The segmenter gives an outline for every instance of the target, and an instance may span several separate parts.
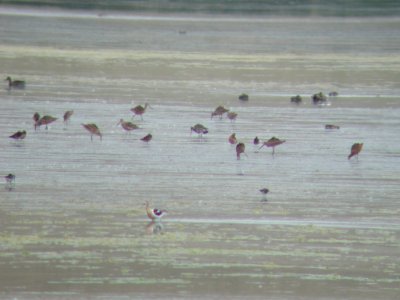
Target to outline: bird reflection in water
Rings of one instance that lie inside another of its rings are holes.
[[[146,233],[150,235],[151,234],[162,234],[164,227],[161,223],[162,222],[156,221],[151,221],[147,224],[146,229]]]

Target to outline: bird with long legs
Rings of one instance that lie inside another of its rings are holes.
[[[152,139],[152,134],[148,133],[150,134],[148,134],[140,139],[142,141],[147,143],[151,141]]]
[[[162,217],[166,215],[167,213],[167,211],[166,210],[162,210],[155,208],[150,208],[149,202],[147,201],[146,200],[145,205],[146,211],[148,218],[152,220],[153,221],[160,221]]]
[[[69,110],[65,112],[63,116],[64,124],[66,125],[68,124],[70,119],[74,112],[73,110]]]
[[[40,128],[40,126],[45,125],[45,129],[47,130],[48,129],[48,125],[52,123],[58,119],[58,118],[53,117],[49,115],[46,115],[42,117],[38,120],[37,125],[35,126]]]
[[[91,137],[91,141],[93,141],[93,135],[96,135],[100,137],[100,140],[102,140],[102,135],[97,125],[93,123],[89,123],[87,124],[82,124],[83,127],[90,133]]]
[[[286,141],[284,140],[280,140],[279,138],[273,137],[266,141],[265,141],[261,147],[258,149],[260,149],[265,146],[268,147],[272,147],[272,153],[274,156],[275,152],[275,147],[284,143]]]
[[[11,80],[13,79],[9,76],[8,76],[5,81],[8,81],[8,90],[15,89],[24,89],[25,87],[25,81],[21,80]]]
[[[351,148],[350,154],[348,155],[348,159],[349,159],[354,156],[356,156],[358,161],[358,156],[361,151],[363,147],[363,143],[354,143]]]
[[[218,106],[214,111],[214,112],[211,113],[211,119],[215,116],[219,116],[221,120],[222,119],[223,114],[229,111],[229,109],[227,109],[222,106]]]
[[[146,102],[144,106],[140,105],[138,105],[130,109],[130,110],[133,114],[132,118],[133,117],[136,117],[134,116],[139,115],[143,121],[143,115],[146,111],[146,110],[149,106],[148,102],[147,104]]]
[[[233,112],[228,112],[227,115],[228,119],[232,121],[231,122],[235,121],[238,115],[237,113]]]
[[[201,124],[197,124],[191,127],[191,133],[194,132],[196,132],[201,138],[203,134],[207,134],[208,133],[208,129],[204,126]]]
[[[269,189],[267,188],[263,188],[259,190],[260,192],[263,196],[263,201],[267,201],[266,195],[269,193]]]

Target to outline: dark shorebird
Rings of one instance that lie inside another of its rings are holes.
[[[140,139],[141,141],[148,142],[152,140],[152,134],[147,134],[147,135],[143,137]]]
[[[296,95],[296,96],[291,97],[291,103],[300,104],[302,101],[302,97],[300,95]]]
[[[272,154],[276,153],[275,152],[275,147],[279,145],[284,143],[286,141],[284,140],[280,140],[279,138],[273,137],[267,141],[266,140],[260,148],[259,148],[260,150],[263,146],[272,147],[273,151]]]
[[[191,128],[191,132],[195,132],[200,136],[204,135],[202,134],[206,134],[208,133],[208,129],[204,126],[201,124],[197,124],[192,127]]]
[[[147,104],[146,102],[144,106],[140,105],[138,105],[135,107],[129,110],[133,113],[133,117],[137,115],[139,115],[143,121],[143,115],[146,111],[147,107],[149,107],[148,103]]]
[[[145,204],[147,216],[152,220],[155,221],[160,221],[162,217],[166,215],[167,213],[167,211],[166,210],[162,210],[155,208],[151,208],[149,207],[149,203],[147,200]]]
[[[254,146],[255,145],[258,145],[260,141],[258,137],[256,136],[253,141]]]
[[[96,135],[100,137],[100,140],[102,140],[102,135],[99,129],[96,124],[92,123],[87,123],[89,124],[82,124],[82,125],[86,130],[90,132],[91,136],[91,140],[93,141],[93,135]]]
[[[26,131],[24,130],[20,131],[18,131],[13,134],[10,136],[9,137],[14,139],[17,140],[21,140],[25,138],[26,136]]]
[[[45,128],[47,131],[48,127],[48,123],[49,124],[57,120],[58,119],[49,115],[45,115],[39,119],[35,125],[35,129],[38,126],[40,129],[40,126],[44,125],[46,126]]]
[[[331,124],[326,124],[325,127],[325,129],[330,130],[336,130],[340,129],[340,126]]]
[[[238,99],[242,101],[248,101],[249,100],[249,96],[247,94],[243,93],[240,95],[239,95]]]
[[[228,112],[227,115],[228,119],[230,119],[232,121],[236,120],[238,114],[234,112]]]
[[[35,112],[32,118],[33,118],[34,122],[34,126],[35,130],[36,130],[38,123],[40,119],[40,114],[37,112]]]
[[[69,110],[65,112],[63,117],[64,123],[65,124],[67,124],[69,121],[74,112],[73,110]]]
[[[214,111],[213,113],[212,111],[211,118],[213,118],[215,116],[219,116],[220,118],[221,119],[224,113],[228,112],[230,110],[228,109],[227,109],[222,106],[218,106]]]
[[[121,125],[121,126],[125,131],[129,132],[136,129],[139,129],[139,127],[135,124],[131,122],[125,121],[122,119],[121,118],[117,125]]]
[[[8,81],[8,89],[24,89],[25,87],[25,81],[19,80],[12,80],[11,77],[8,76],[5,81]]]
[[[237,139],[235,133],[232,133],[229,137],[228,139],[229,143],[233,145],[237,143]]]
[[[4,176],[5,179],[8,184],[10,184],[14,182],[15,182],[15,180],[16,176],[13,174],[11,173],[6,176]]]
[[[245,144],[243,143],[238,143],[236,147],[236,150],[237,160],[240,160],[240,154],[243,153],[245,154]]]
[[[322,104],[327,102],[327,98],[326,95],[321,92],[318,93],[314,94],[313,94],[311,98],[312,98],[313,105],[314,104]]]
[[[348,160],[349,159],[354,156],[357,156],[357,160],[358,158],[358,156],[362,149],[363,147],[363,143],[354,143],[351,148],[351,152],[348,156]]]
[[[267,200],[266,197],[266,196],[269,192],[269,189],[267,188],[263,188],[259,190],[263,195],[263,200]]]

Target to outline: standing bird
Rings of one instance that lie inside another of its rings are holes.
[[[354,156],[356,155],[358,160],[358,156],[363,147],[363,143],[354,143],[351,148],[351,152],[348,156],[348,160],[349,159]]]
[[[149,203],[147,200],[145,204],[146,206],[146,211],[147,215],[151,220],[156,221],[160,221],[163,216],[167,214],[167,212],[166,210],[162,210],[155,208],[151,208],[149,207]]]
[[[256,136],[253,141],[254,146],[255,145],[258,145],[260,141],[258,137]]]
[[[10,136],[9,137],[14,139],[17,140],[21,140],[25,138],[26,136],[26,131],[24,130],[22,131],[18,131],[13,134]]]
[[[227,116],[229,120],[230,119],[232,121],[236,120],[236,118],[238,114],[234,112],[228,112]]]
[[[191,132],[195,132],[200,136],[204,135],[202,134],[206,134],[208,133],[208,129],[204,126],[201,124],[197,124],[192,127],[191,128]]]
[[[223,114],[229,111],[229,109],[227,109],[222,106],[218,106],[211,115],[211,119],[215,116],[220,116],[220,119],[222,119]]]
[[[34,127],[35,131],[38,125],[38,123],[40,119],[40,114],[37,112],[35,112],[33,116],[34,123]]]
[[[267,188],[263,188],[259,190],[263,195],[264,196],[263,200],[267,200],[266,197],[267,193],[268,195],[269,189]]]
[[[243,143],[238,143],[236,147],[237,160],[240,160],[240,154],[243,153],[245,154],[245,144]]]
[[[142,116],[145,112],[148,106],[149,106],[148,103],[145,103],[144,108],[142,105],[138,105],[130,110],[134,115],[133,116],[133,117],[137,115],[139,115],[143,121],[143,116]]]
[[[4,176],[5,179],[8,184],[10,184],[14,182],[15,182],[15,180],[16,176],[13,174],[11,173],[6,176]]]
[[[232,133],[229,137],[228,139],[229,143],[233,145],[237,143],[237,139],[235,133]]]
[[[125,121],[122,119],[121,118],[119,122],[116,126],[121,125],[121,126],[125,131],[129,132],[136,129],[139,129],[139,127],[135,124],[131,122],[127,121]]]
[[[82,124],[83,127],[90,132],[91,136],[91,140],[93,141],[93,135],[97,135],[101,138],[99,139],[102,140],[102,135],[99,129],[96,124],[92,123],[87,123],[89,124]]]
[[[279,145],[284,143],[286,141],[284,140],[280,140],[279,138],[273,137],[267,141],[266,140],[260,148],[259,148],[260,150],[263,146],[272,147],[273,151],[272,154],[276,153],[275,152],[275,147]]]
[[[65,112],[63,117],[64,121],[65,126],[69,121],[74,112],[73,110],[69,110]]]
[[[38,126],[39,126],[39,129],[41,125],[46,125],[45,129],[47,130],[48,128],[48,124],[49,124],[57,120],[58,119],[49,115],[44,115],[46,116],[41,117],[38,121],[35,127]]]
[[[148,134],[140,139],[142,140],[140,141],[148,142],[152,140],[152,134]]]
[[[25,81],[19,80],[12,80],[11,77],[8,76],[5,81],[8,81],[8,89],[24,89],[25,87]]]

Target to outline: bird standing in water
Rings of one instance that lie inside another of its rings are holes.
[[[236,118],[238,114],[234,112],[228,112],[227,116],[229,120],[230,119],[232,121],[236,120]]]
[[[351,152],[348,156],[348,160],[349,159],[354,156],[357,156],[357,160],[358,158],[358,156],[362,149],[363,147],[363,143],[354,143],[351,148]]]
[[[266,197],[266,196],[269,191],[269,189],[265,188],[259,190],[263,195],[264,196],[263,200],[267,200]]]
[[[232,133],[229,137],[228,139],[229,143],[233,145],[237,143],[237,139],[235,133]]]
[[[243,153],[245,154],[245,144],[243,143],[238,143],[236,147],[237,160],[240,160],[240,154]]]
[[[74,112],[73,110],[69,110],[65,112],[63,117],[64,121],[65,126],[69,121]]]
[[[39,129],[41,127],[39,126],[46,125],[45,129],[47,130],[48,128],[48,124],[49,124],[57,120],[58,119],[49,115],[45,115],[39,119],[35,125],[35,130],[38,125]]]
[[[14,182],[15,182],[15,180],[16,176],[13,174],[11,173],[6,176],[4,176],[5,179],[8,184],[10,184]]]
[[[259,143],[260,142],[258,137],[256,136],[253,141],[254,146],[255,145],[258,145]]]
[[[14,139],[17,140],[21,140],[25,138],[26,136],[26,131],[24,130],[22,131],[18,131],[13,134],[10,136],[9,137]]]
[[[266,140],[260,148],[259,148],[260,150],[263,146],[272,147],[273,151],[272,154],[276,153],[275,152],[275,147],[279,145],[284,143],[286,141],[284,140],[280,140],[279,138],[273,137],[267,141]]]
[[[25,87],[25,81],[19,80],[12,80],[11,77],[8,76],[5,81],[8,81],[8,89],[24,89]]]
[[[152,140],[152,134],[148,134],[140,139],[142,140],[140,141],[148,142]]]
[[[197,124],[192,127],[191,128],[191,132],[195,132],[200,136],[204,135],[202,134],[206,134],[208,133],[208,129],[204,126],[201,124]]]
[[[145,103],[144,108],[142,105],[138,105],[130,110],[133,114],[133,117],[137,115],[139,115],[143,121],[143,115],[145,112],[147,108],[148,107],[149,107],[148,103]]]
[[[129,132],[136,129],[139,129],[139,127],[135,124],[131,122],[125,121],[122,119],[121,118],[119,122],[116,126],[121,125],[121,126],[125,131]]]
[[[89,124],[82,124],[83,127],[90,132],[91,136],[91,140],[93,141],[93,135],[97,135],[101,138],[99,139],[102,140],[102,135],[99,129],[96,124],[92,123],[87,123]]]
[[[160,221],[162,217],[166,215],[167,213],[167,211],[166,210],[162,210],[155,208],[151,208],[149,207],[149,203],[147,200],[145,204],[146,206],[146,211],[147,215],[151,220],[156,221]]]
[[[212,111],[211,118],[213,118],[215,116],[219,116],[221,120],[223,115],[223,114],[229,111],[229,109],[227,109],[222,106],[218,106],[214,111],[213,113]]]

